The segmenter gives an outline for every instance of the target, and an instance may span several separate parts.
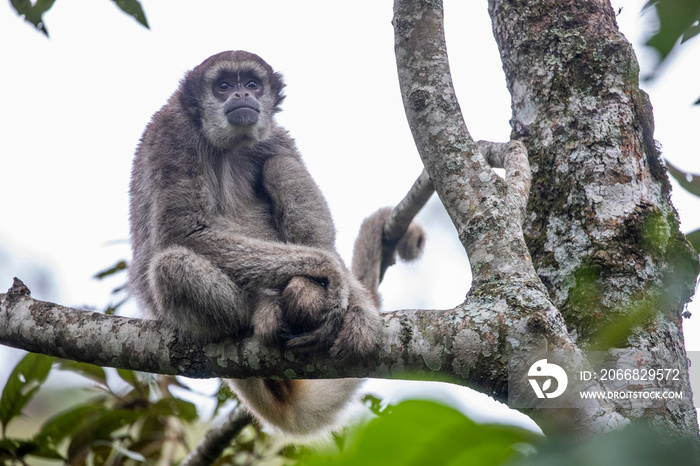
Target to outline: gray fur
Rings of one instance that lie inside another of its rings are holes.
[[[376,282],[369,292],[346,268],[335,250],[335,231],[327,203],[306,169],[291,137],[273,119],[284,97],[282,77],[258,56],[239,51],[216,54],[188,73],[166,105],[153,116],[139,144],[133,166],[131,186],[131,239],[133,255],[128,286],[142,309],[190,340],[203,342],[252,334],[267,343],[324,352],[335,358],[363,358],[376,349],[381,322],[376,304]],[[358,380],[265,382],[252,379],[231,382],[250,412],[286,432],[301,436],[333,425],[358,385]],[[248,70],[257,75],[263,86],[258,98],[261,110],[256,124],[236,126],[229,123],[223,110],[223,102],[214,95],[215,79],[224,71],[240,76]],[[364,257],[365,266],[378,268],[378,257]]]

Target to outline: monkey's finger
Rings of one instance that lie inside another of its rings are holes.
[[[320,326],[311,331],[295,335],[290,339],[286,341],[285,346],[291,349],[299,349],[312,348],[325,350],[330,348],[334,343],[343,324],[344,311],[337,309],[336,310],[327,312],[324,317]]]
[[[287,332],[281,332],[280,334],[279,332],[279,336],[282,341],[287,342],[298,337],[299,335],[292,334]]]

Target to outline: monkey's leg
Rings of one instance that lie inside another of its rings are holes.
[[[211,339],[234,335],[249,325],[248,303],[244,292],[237,286],[218,268],[205,258],[184,247],[175,246],[166,249],[154,257],[151,262],[148,275],[149,285],[153,296],[158,317],[174,328],[181,329],[197,337]]]

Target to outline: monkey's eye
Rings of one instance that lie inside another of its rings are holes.
[[[218,84],[218,88],[221,90],[228,90],[232,88],[232,87],[228,82],[224,81],[223,81]]]
[[[256,81],[252,80],[250,80],[245,84],[245,88],[250,89],[256,89],[260,86],[259,85]]]

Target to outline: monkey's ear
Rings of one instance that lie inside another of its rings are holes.
[[[181,104],[193,121],[199,122],[201,118],[199,100],[199,92],[203,84],[203,75],[195,69],[188,72],[181,82],[179,91],[180,91],[179,99]]]
[[[287,85],[284,82],[282,74],[278,72],[274,72],[271,77],[271,90],[274,97],[275,95],[274,111],[279,113],[280,109],[279,107],[286,97],[283,92],[283,88]]]

